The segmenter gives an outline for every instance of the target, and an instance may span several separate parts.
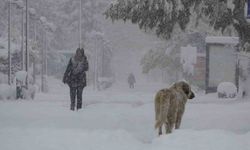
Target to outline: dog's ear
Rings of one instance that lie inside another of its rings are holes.
[[[177,84],[176,86],[177,83],[174,83],[174,85],[173,83],[171,87],[176,89],[177,88]]]

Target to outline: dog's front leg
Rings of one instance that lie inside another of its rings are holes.
[[[159,129],[158,134],[159,136],[162,135],[162,126],[160,126]]]
[[[184,112],[182,111],[180,112],[178,112],[176,121],[175,125],[175,129],[179,129],[181,124],[182,117]]]
[[[170,120],[169,121],[165,123],[166,134],[168,134],[172,133],[174,126],[174,122]]]

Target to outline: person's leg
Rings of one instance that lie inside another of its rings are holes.
[[[70,109],[74,111],[75,107],[75,102],[76,92],[76,88],[74,87],[70,87],[70,96],[71,102]]]
[[[82,97],[83,87],[79,86],[81,87],[77,87],[77,109],[81,109],[82,107]]]

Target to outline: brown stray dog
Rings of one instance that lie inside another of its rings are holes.
[[[167,134],[171,133],[173,129],[173,128],[175,124],[175,129],[179,129],[180,127],[182,117],[185,110],[185,105],[187,101],[187,99],[193,99],[195,96],[191,89],[190,85],[183,81],[181,81],[174,84],[169,88],[163,89],[157,92],[156,96],[155,97],[155,120],[156,118],[155,128],[159,130],[158,134],[161,135],[162,133],[162,127],[163,123],[165,125],[166,133]]]

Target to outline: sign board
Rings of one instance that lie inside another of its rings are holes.
[[[247,0],[247,19],[250,19],[250,0]]]
[[[246,0],[245,7],[245,16],[248,22],[250,21],[250,0]]]

